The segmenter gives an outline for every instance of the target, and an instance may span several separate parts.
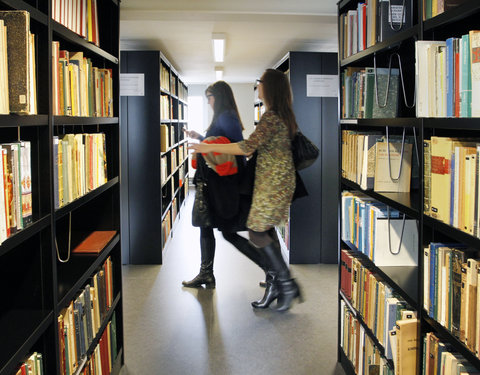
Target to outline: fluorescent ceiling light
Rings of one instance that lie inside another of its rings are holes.
[[[221,67],[215,67],[216,81],[222,80],[223,76],[223,68]]]
[[[224,61],[225,49],[225,34],[223,33],[213,33],[212,36],[213,45],[214,57],[214,61],[217,62],[222,62]]]

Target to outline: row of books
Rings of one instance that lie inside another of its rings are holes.
[[[370,0],[358,3],[357,8],[340,15],[339,21],[340,27],[340,50],[341,58],[346,58],[387,39],[400,31],[404,31],[412,26],[411,17],[411,2],[400,0]]]
[[[165,124],[161,124],[160,127],[160,150],[161,152],[165,152],[169,150],[172,146],[176,144],[175,130],[174,126],[170,126]]]
[[[33,219],[32,214],[32,184],[31,161],[31,144],[28,140],[10,143],[0,144],[0,153],[1,157],[0,164],[0,244],[13,234],[23,229],[32,223]]]
[[[455,227],[473,236],[480,237],[479,220],[480,216],[479,193],[479,164],[480,140],[443,137],[432,136],[430,140],[424,140],[425,179],[424,202],[425,208],[429,208],[425,213],[445,223]]]
[[[168,69],[168,67],[163,64],[161,64],[160,71],[160,85],[161,89],[166,90],[164,91],[170,92],[170,73]]]
[[[462,356],[458,353],[447,343],[442,342],[440,338],[432,332],[427,332],[423,339],[423,355],[422,362],[423,373],[427,375],[461,375],[478,374],[478,370],[474,367]]]
[[[465,2],[465,0],[427,0],[422,4],[424,4],[423,11],[423,18],[424,20],[432,18],[444,12],[454,8],[459,5]]]
[[[181,100],[186,101],[187,101],[188,97],[188,92],[187,88],[183,83],[179,82],[178,87],[178,96]]]
[[[359,251],[370,259],[378,266],[416,266],[418,261],[418,230],[416,220],[404,219],[397,210],[390,209],[385,205],[357,191],[343,191],[341,201],[342,218],[341,231],[342,240],[353,244]]]
[[[25,362],[21,364],[15,375],[44,375],[45,373],[44,371],[43,358],[42,354],[37,352],[32,353]]]
[[[388,339],[389,333],[394,327],[398,320],[407,319],[416,317],[416,312],[398,295],[394,291],[388,284],[383,281],[381,277],[366,267],[355,252],[347,250],[341,250],[341,289],[352,305],[361,315],[363,320],[377,338],[379,343],[385,348],[385,355],[387,359],[393,359],[392,349],[391,344]]]
[[[376,347],[373,341],[367,333],[354,313],[350,311],[345,302],[341,299],[340,314],[340,323],[341,329],[340,344],[345,354],[352,364],[356,374],[368,374],[391,375],[395,374],[394,369],[391,368],[386,359],[382,356],[378,347]]]
[[[424,307],[430,317],[436,320],[450,331],[474,353],[479,357],[480,349],[480,299],[478,295],[478,287],[480,280],[480,260],[478,251],[467,250],[465,246],[459,244],[431,243],[424,250]]]
[[[416,111],[417,117],[480,117],[480,108],[474,104],[480,102],[480,59],[477,51],[480,47],[480,30],[472,30],[460,38],[451,37],[444,41],[419,41],[415,42],[416,66],[416,85],[417,89],[416,102]]]
[[[97,0],[52,0],[52,18],[56,21],[82,37],[98,46],[99,46],[98,12]]]
[[[98,332],[109,309],[112,305],[114,297],[113,284],[113,271],[111,258],[109,256],[97,273],[95,273],[90,281],[74,300],[65,308],[61,310],[60,314],[57,319],[58,324],[60,355],[60,367],[62,375],[73,375],[81,363]]]
[[[54,204],[57,209],[67,204],[106,183],[108,179],[106,153],[106,141],[104,133],[96,133],[88,134],[85,133],[81,134],[68,134],[53,137],[54,167]]]
[[[166,120],[174,118],[173,117],[173,109],[171,105],[170,104],[171,101],[170,96],[166,95],[161,95],[160,102],[160,115],[162,120]]]
[[[164,248],[167,242],[170,235],[171,230],[172,226],[171,215],[171,211],[169,210],[165,216],[165,217],[162,222],[162,230],[161,234],[162,242],[162,249]]]
[[[405,136],[405,140],[398,136],[390,136],[388,144],[386,136],[378,132],[368,131],[363,132],[359,131],[342,130],[342,177],[359,184],[362,189],[383,192],[408,192],[418,184],[418,160],[414,151],[415,139],[411,136]]]
[[[35,55],[35,36],[30,31],[30,14],[26,11],[9,11],[1,10],[0,16],[0,114],[7,114],[11,113],[24,114],[37,114],[36,76]]]
[[[84,57],[83,52],[71,52],[64,50],[60,50],[60,43],[54,40],[52,48],[52,69],[53,91],[53,111],[55,115],[99,117],[113,117],[113,82],[112,69],[102,69],[93,66],[90,58]]]
[[[117,356],[116,322],[115,311],[112,316],[112,320],[109,322],[92,354],[83,368],[78,374],[81,375],[96,375],[111,374],[114,362]]]
[[[342,95],[341,118],[345,119],[354,118],[397,118],[398,110],[399,77],[400,75],[399,69],[395,68],[389,69],[385,68],[361,67],[347,67],[341,74]]]

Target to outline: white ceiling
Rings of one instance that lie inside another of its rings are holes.
[[[289,51],[337,51],[336,4],[338,0],[122,0],[120,10],[120,50],[160,50],[174,66],[187,84],[210,83],[215,81],[214,66],[222,66],[224,70],[224,80],[233,83],[253,82],[267,68],[272,66]],[[214,63],[211,37],[214,32],[226,33],[226,51],[224,63]]]

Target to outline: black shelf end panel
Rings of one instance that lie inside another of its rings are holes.
[[[463,343],[457,338],[447,329],[438,322],[430,317],[425,310],[422,310],[422,316],[425,322],[437,332],[440,339],[442,342],[442,339],[451,344],[454,349],[469,361],[470,364],[480,371],[480,359]]]
[[[340,61],[340,66],[343,67],[355,63],[359,62],[364,59],[372,57],[375,53],[385,51],[396,48],[398,46],[403,42],[418,35],[419,31],[419,25],[414,25],[414,26],[404,31],[400,32],[396,34],[392,37],[385,41],[376,44],[366,49],[344,59]]]
[[[473,236],[459,229],[442,222],[429,216],[424,215],[423,220],[424,224],[433,229],[446,235],[459,242],[471,247],[475,248],[480,249],[480,239]]]
[[[418,266],[377,266],[364,254],[359,251],[358,250],[355,245],[347,241],[342,241],[343,245],[354,252],[363,262],[367,267],[380,275],[388,285],[389,285],[408,303],[415,308],[418,304],[418,286],[417,282],[418,278]]]
[[[0,319],[0,329],[2,333],[2,340],[0,340],[0,374],[13,374],[17,369],[18,364],[28,355],[31,348],[39,339],[54,321],[52,311],[32,310],[12,310],[5,314]]]
[[[55,213],[55,219],[62,218],[70,212],[82,206],[86,203],[92,200],[111,188],[117,184],[118,184],[119,178],[115,177],[99,187],[85,195],[77,199],[63,207],[59,208]]]
[[[433,18],[424,21],[424,30],[427,31],[454,23],[460,21],[465,18],[474,14],[480,12],[479,4],[478,0],[469,0],[455,7],[440,14]]]
[[[12,114],[8,115],[0,115],[0,128],[8,127],[31,126],[48,126],[48,115],[23,115]]]
[[[71,259],[65,266],[70,268],[64,272],[76,276],[73,284],[66,281],[62,283],[62,280],[58,279],[59,292],[59,296],[61,299],[58,303],[58,309],[60,310],[67,306],[71,300],[73,300],[80,289],[94,273],[105,261],[110,254],[114,246],[118,244],[121,236],[118,233],[98,256],[93,256],[79,255],[74,257],[78,259]],[[87,264],[87,266],[82,267],[78,267],[78,262],[81,261],[82,265]],[[97,258],[93,261],[92,263],[92,258]],[[81,275],[78,275],[80,271]]]
[[[12,235],[3,242],[0,247],[0,256],[4,255],[9,251],[13,249],[26,240],[41,231],[49,225],[50,225],[50,215],[48,215],[33,223],[22,230]]]
[[[53,31],[59,35],[64,39],[96,54],[115,64],[119,62],[118,58],[105,51],[93,44],[84,39],[66,27],[52,20],[52,27]],[[55,35],[52,39],[56,39]]]
[[[86,125],[115,124],[119,124],[119,117],[91,117],[69,116],[54,116],[53,121],[54,125],[58,126],[65,125]]]
[[[341,181],[343,185],[356,190],[361,191],[367,195],[381,202],[386,204],[391,207],[398,210],[402,213],[404,213],[411,218],[419,220],[420,216],[418,208],[419,196],[419,192],[414,190],[409,193],[396,193],[380,192],[376,192],[372,190],[362,190],[359,185],[342,177]]]

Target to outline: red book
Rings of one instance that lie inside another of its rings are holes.
[[[353,255],[349,252],[347,252],[346,259],[347,280],[346,285],[346,294],[349,300],[351,301],[352,295],[352,265]]]
[[[95,231],[86,236],[84,240],[77,245],[72,251],[72,253],[77,254],[99,255],[101,252],[117,233],[116,231]]]

